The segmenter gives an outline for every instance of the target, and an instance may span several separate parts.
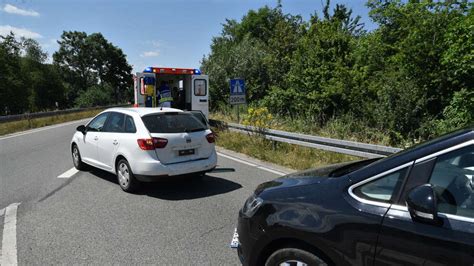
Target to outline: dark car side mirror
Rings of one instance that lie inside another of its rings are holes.
[[[81,125],[77,127],[76,130],[80,132],[85,135],[86,133],[86,127],[83,125]]]
[[[414,188],[409,192],[406,200],[409,212],[413,220],[419,222],[438,225],[440,224],[441,220],[438,215],[438,210],[437,197],[431,184],[425,184]]]

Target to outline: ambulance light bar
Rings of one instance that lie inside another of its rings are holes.
[[[143,72],[146,73],[168,74],[177,74],[177,75],[181,74],[200,75],[202,74],[200,70],[198,69],[178,68],[171,68],[151,67],[146,67]]]

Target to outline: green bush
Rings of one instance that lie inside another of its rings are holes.
[[[80,94],[75,101],[76,107],[84,107],[101,106],[105,106],[110,104],[114,102],[113,95],[113,89],[110,85],[106,84],[107,85],[101,86],[97,85],[90,87],[85,91]]]
[[[307,132],[332,133],[336,137],[366,139],[401,146],[409,145],[474,122],[471,114],[473,107],[469,92],[474,90],[474,32],[474,4],[466,1],[393,1],[368,0],[369,14],[378,27],[368,33],[345,5],[336,5],[332,11],[328,0],[321,12],[316,12],[307,22],[290,14],[283,14],[281,3],[274,8],[265,7],[255,11],[251,10],[240,21],[227,20],[223,27],[222,34],[213,39],[210,54],[204,58],[202,66],[211,79],[211,92],[214,106],[228,103],[228,78],[241,77],[245,79],[248,90],[248,104],[253,107],[267,107],[270,113],[291,125],[290,130]]]
[[[455,92],[453,98],[448,106],[445,107],[443,111],[443,118],[431,121],[431,122],[424,125],[423,130],[431,137],[444,134],[452,131],[470,126],[474,126],[474,90],[462,89],[461,91]]]

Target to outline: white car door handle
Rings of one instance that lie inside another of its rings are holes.
[[[94,140],[98,140],[98,137],[96,136],[95,135]]]
[[[118,143],[117,139],[116,141],[115,139],[113,142],[113,145],[117,145]]]

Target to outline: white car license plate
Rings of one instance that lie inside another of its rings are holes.
[[[234,232],[230,245],[231,248],[238,248],[240,245],[238,232],[237,234],[237,228],[235,228]]]
[[[178,152],[179,156],[181,156],[194,155],[195,153],[195,149],[188,149],[184,150],[179,150]]]

